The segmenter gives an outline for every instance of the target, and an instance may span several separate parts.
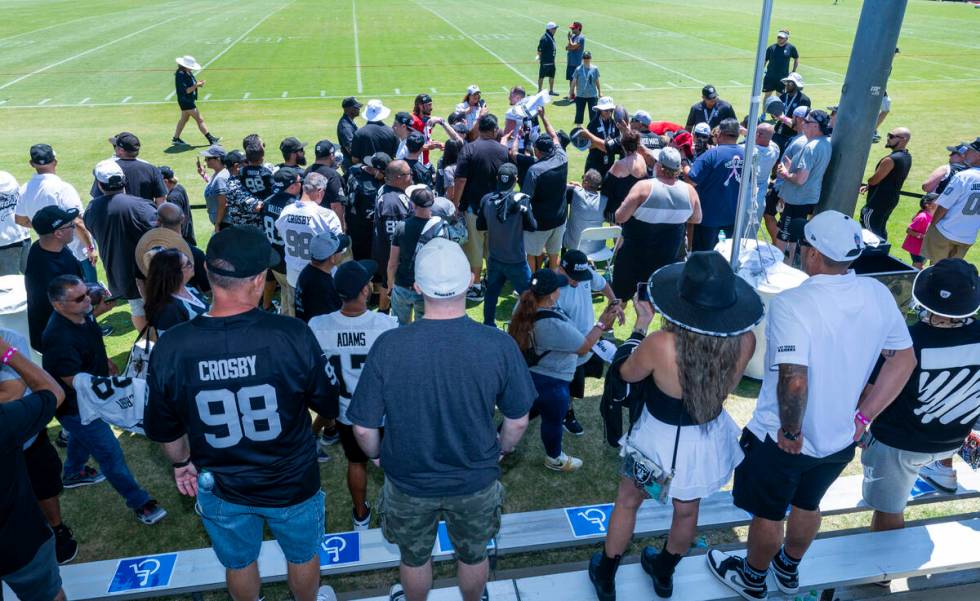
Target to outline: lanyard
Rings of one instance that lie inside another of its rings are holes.
[[[716,103],[709,115],[708,109],[702,105],[702,110],[705,116],[705,122],[710,125],[713,118],[717,115],[718,109],[718,104]]]

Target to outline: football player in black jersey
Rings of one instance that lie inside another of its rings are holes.
[[[257,560],[267,523],[287,561],[288,583],[297,601],[336,599],[330,587],[319,587],[319,548],[324,532],[324,502],[309,409],[328,419],[338,416],[338,390],[314,334],[301,321],[271,314],[257,308],[267,270],[278,258],[262,231],[252,226],[232,226],[212,236],[207,248],[207,269],[215,300],[209,313],[170,329],[154,348],[147,380],[149,389],[144,425],[148,438],[163,443],[164,452],[173,465],[176,484],[181,494],[197,497],[197,506],[219,561],[225,566],[229,592],[234,599],[258,599],[260,582]]]

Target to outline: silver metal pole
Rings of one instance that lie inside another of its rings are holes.
[[[755,139],[758,117],[760,113],[761,93],[765,52],[768,45],[768,36],[773,0],[763,0],[755,65],[745,143],[745,157],[742,170],[739,198],[733,235],[730,262],[734,271],[739,270],[739,250],[749,217],[748,213],[751,209],[751,202],[756,192],[753,185],[756,160],[755,155]]]

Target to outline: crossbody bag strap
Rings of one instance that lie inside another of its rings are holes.
[[[682,424],[683,419],[680,419],[677,427],[675,437],[675,442],[672,459],[671,468],[670,472],[671,472],[672,477],[675,471],[676,462],[679,444],[679,438],[681,430]]]

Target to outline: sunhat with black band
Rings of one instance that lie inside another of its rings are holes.
[[[720,337],[736,336],[748,331],[762,319],[764,310],[759,296],[749,284],[733,272],[728,262],[720,253],[713,251],[693,252],[685,262],[679,262],[659,268],[648,281],[652,305],[668,321],[682,328],[704,335]]]
[[[919,272],[914,280],[912,296],[915,302],[937,316],[958,319],[969,317],[977,313],[980,308],[980,285],[977,268],[963,259],[954,258],[941,260],[935,264]]]

